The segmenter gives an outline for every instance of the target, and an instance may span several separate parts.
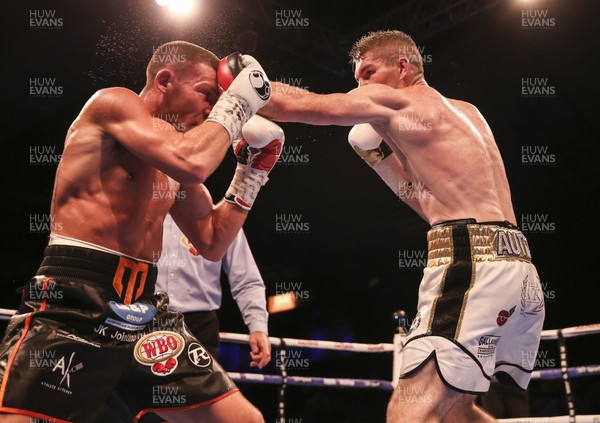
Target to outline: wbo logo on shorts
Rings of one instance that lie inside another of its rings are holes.
[[[184,338],[178,333],[169,331],[156,331],[148,334],[139,339],[134,348],[134,358],[142,365],[150,366],[152,373],[158,376],[165,376],[172,373],[177,367],[178,363],[177,359],[184,348],[185,344]]]

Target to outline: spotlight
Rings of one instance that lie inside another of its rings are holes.
[[[175,13],[179,15],[183,15],[189,13],[193,8],[194,4],[194,0],[170,0],[170,3],[168,7]]]
[[[179,15],[183,15],[187,14],[192,11],[195,5],[195,0],[155,0],[158,5],[163,7],[167,7],[175,14]]]

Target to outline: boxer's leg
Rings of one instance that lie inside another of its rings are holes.
[[[493,422],[497,421],[474,403],[475,396],[458,392],[445,385],[439,376],[433,359],[430,359],[427,364],[410,376],[400,379],[388,406],[387,423],[417,422],[424,423],[480,423]]]
[[[477,396],[465,394],[459,399],[443,418],[442,423],[481,423],[496,422],[496,419],[495,419],[481,408],[474,403]]]
[[[0,422],[3,423],[30,423],[31,421],[31,417],[25,416],[24,415],[8,414],[1,413],[0,416]]]
[[[387,423],[400,423],[404,422],[411,423],[417,422],[424,423],[439,423],[443,417],[460,399],[464,395],[447,387],[439,377],[434,359],[430,359],[423,367],[417,370],[409,376],[400,379],[388,405],[387,416]]]

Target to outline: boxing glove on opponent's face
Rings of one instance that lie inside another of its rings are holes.
[[[254,57],[237,53],[232,54],[220,60],[217,71],[217,80],[219,91],[224,90],[206,120],[218,122],[228,131],[231,141],[239,137],[242,126],[262,107],[270,100],[271,87],[268,78],[262,67]]]

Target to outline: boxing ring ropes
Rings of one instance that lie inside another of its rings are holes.
[[[286,350],[292,348],[333,350],[360,353],[393,353],[392,381],[397,380],[400,370],[403,342],[408,333],[401,322],[392,343],[383,343],[373,344],[287,338],[268,337],[272,346],[277,347],[279,375],[251,373],[228,372],[234,381],[241,383],[249,383],[279,385],[278,396],[278,420],[285,423],[285,393],[287,386],[325,387],[355,389],[377,389],[391,392],[395,386],[393,382],[385,380],[369,379],[333,378],[288,375],[285,363]],[[576,415],[570,379],[600,375],[600,364],[572,367],[568,367],[566,339],[580,336],[600,334],[600,323],[559,329],[543,330],[540,340],[557,340],[560,356],[560,368],[535,370],[532,373],[532,380],[544,380],[563,379],[567,407],[569,414],[564,416],[540,417],[523,417],[497,420],[501,422],[512,423],[600,423],[600,414],[590,415]],[[249,336],[244,334],[220,332],[221,341],[248,345]],[[9,320],[15,310],[0,308],[0,320]]]

